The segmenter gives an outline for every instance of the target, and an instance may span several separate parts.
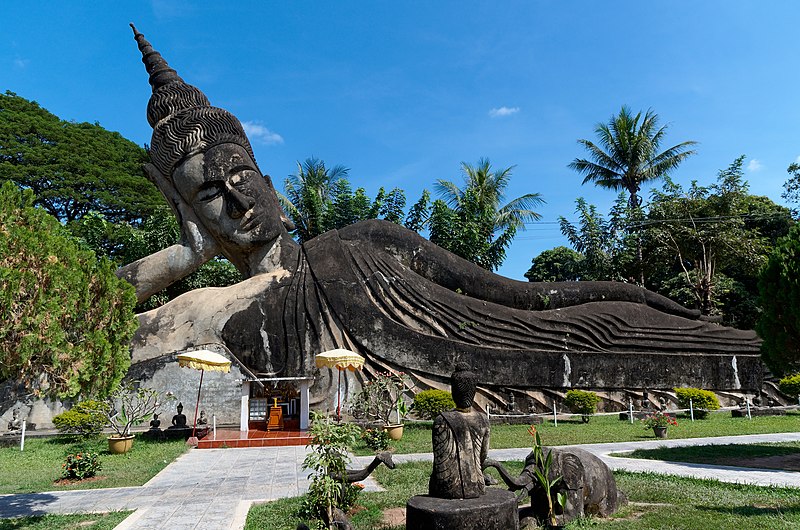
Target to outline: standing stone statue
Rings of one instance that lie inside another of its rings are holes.
[[[434,459],[428,494],[434,497],[453,499],[477,498],[485,493],[485,485],[483,473],[483,463],[487,456],[489,445],[489,425],[487,415],[472,409],[478,378],[465,363],[459,363],[451,378],[453,400],[456,404],[456,410],[441,413],[435,418],[432,431]]]

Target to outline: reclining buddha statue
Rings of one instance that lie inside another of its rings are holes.
[[[229,287],[194,290],[142,315],[132,346],[134,364],[198,344],[222,343],[254,373],[303,376],[314,375],[314,354],[334,348],[347,348],[366,356],[368,366],[403,370],[430,386],[445,381],[458,362],[467,362],[480,377],[479,393],[486,397],[499,388],[525,389],[582,387],[595,389],[636,388],[666,389],[683,384],[715,389],[755,389],[760,385],[761,367],[758,355],[760,341],[753,332],[733,329],[700,320],[698,313],[641,287],[617,282],[524,283],[496,275],[442,249],[412,231],[382,220],[365,221],[321,235],[301,245],[291,238],[270,177],[261,172],[240,122],[229,112],[212,106],[202,91],[185,82],[135,27],[133,31],[153,88],[146,114],[153,131],[146,171],[169,201],[181,226],[182,242],[121,268],[118,274],[133,284],[142,301],[221,253],[238,268],[245,280]]]

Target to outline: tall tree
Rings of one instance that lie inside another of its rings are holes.
[[[583,184],[590,182],[603,188],[628,191],[631,208],[638,208],[642,205],[639,195],[642,184],[663,178],[676,168],[688,157],[696,152],[689,148],[697,143],[693,141],[686,141],[659,152],[667,130],[667,125],[659,126],[659,116],[650,109],[644,115],[640,112],[634,116],[627,106],[623,106],[618,114],[611,117],[608,123],[600,123],[596,125],[597,144],[584,138],[577,141],[589,152],[589,159],[577,158],[568,166],[584,176]],[[643,270],[639,273],[640,284],[644,284]],[[641,268],[641,245],[638,249],[638,260]]]
[[[654,272],[653,277],[659,290],[667,289],[674,292],[665,294],[700,309],[704,315],[724,314],[726,310],[726,297],[738,299],[738,304],[755,305],[755,279],[776,239],[788,231],[790,220],[789,211],[764,198],[750,195],[747,182],[743,178],[743,156],[738,158],[727,168],[719,172],[716,183],[709,186],[700,186],[696,181],[686,190],[668,179],[661,190],[653,190],[649,214],[643,224],[649,262],[657,262],[666,274]],[[728,324],[752,328],[756,315],[741,314]],[[692,295],[690,299],[684,298],[681,292]]]
[[[481,158],[475,166],[462,162],[461,166],[463,181],[461,186],[446,180],[438,180],[435,187],[442,199],[434,202],[428,222],[431,241],[444,248],[489,270],[496,270],[505,259],[505,252],[518,230],[524,230],[524,223],[538,220],[541,216],[532,209],[544,203],[539,193],[529,193],[503,204],[513,167],[493,171],[488,158]]]
[[[781,239],[771,253],[759,279],[760,303],[763,310],[756,329],[763,340],[762,357],[765,363],[775,375],[780,376],[800,372],[800,225],[794,225],[786,237]]]
[[[133,287],[115,276],[113,263],[104,258],[96,259],[94,253],[80,247],[59,221],[34,205],[35,198],[30,190],[19,191],[11,182],[0,185],[0,381],[14,380],[33,394],[73,398],[78,395],[105,395],[122,379],[130,363],[129,343],[138,323],[132,311],[135,301]]]
[[[159,191],[146,178],[141,168],[147,157],[145,150],[115,132],[111,132],[96,124],[68,122],[60,119],[35,103],[10,92],[0,95],[0,181],[12,181],[20,188],[33,190],[36,203],[64,223],[74,221],[93,211],[101,213],[111,222],[124,221],[137,223],[165,203]]]

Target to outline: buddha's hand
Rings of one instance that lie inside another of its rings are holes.
[[[206,260],[221,253],[221,251],[213,238],[197,217],[191,207],[187,204],[169,179],[165,177],[153,164],[148,163],[143,166],[148,179],[156,185],[168,201],[180,224],[181,236],[181,245],[187,247],[200,258]]]

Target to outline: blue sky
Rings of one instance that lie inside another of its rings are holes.
[[[373,195],[380,186],[404,188],[410,205],[438,178],[458,180],[460,163],[488,157],[496,169],[515,165],[509,197],[538,191],[548,203],[540,209],[544,221],[517,236],[499,273],[521,280],[535,254],[565,242],[554,223],[560,214],[573,219],[574,200],[581,195],[607,212],[615,193],[584,185],[567,164],[584,154],[576,139],[593,139],[593,128],[627,104],[634,110],[653,108],[670,127],[666,144],[698,140],[698,153],[677,170],[672,179],[685,184],[694,179],[706,184],[739,155],[747,155],[747,176],[753,192],[779,201],[787,166],[800,157],[800,106],[796,105],[800,51],[796,32],[800,3],[794,1],[440,2],[288,2],[284,1],[198,2],[157,0],[150,2],[14,2],[5,7],[0,43],[0,87],[35,101],[66,120],[97,122],[142,145],[152,135],[144,115],[150,87],[128,24],[132,20],[184,79],[204,91],[214,105],[230,110],[249,126],[259,167],[272,176],[279,190],[298,162],[312,156],[350,168],[350,181]]]

